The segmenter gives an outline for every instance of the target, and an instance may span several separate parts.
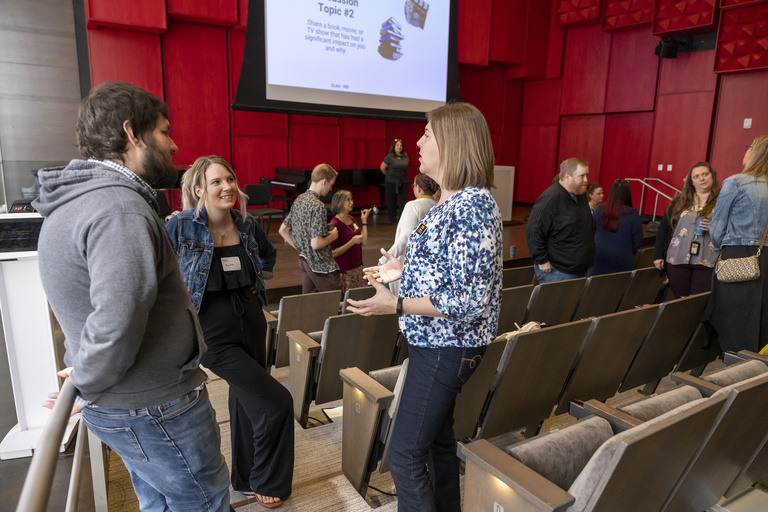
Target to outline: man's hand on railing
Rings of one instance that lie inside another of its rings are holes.
[[[42,406],[49,409],[53,409],[56,402],[56,400],[59,396],[59,392],[57,391],[48,394],[48,398],[52,400],[46,400],[42,402]],[[82,411],[85,405],[80,405],[77,403],[75,403],[72,408],[71,414],[69,415],[74,415]],[[58,372],[57,375],[62,378],[67,378],[73,368],[69,367]]]

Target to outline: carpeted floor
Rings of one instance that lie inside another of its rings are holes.
[[[305,429],[295,423],[295,464],[292,495],[279,510],[286,512],[344,511],[355,512],[367,512],[374,508],[382,512],[388,512],[397,510],[397,498],[369,489],[365,499],[358,494],[344,476],[341,470],[341,444],[342,427],[341,418],[334,417],[334,421]],[[119,457],[110,453],[110,467],[108,487],[109,508],[111,512],[138,512],[138,502],[133,491],[130,480]],[[229,465],[231,458],[227,401],[228,391],[227,383],[210,373],[209,392],[221,429],[222,451]],[[231,506],[239,512],[254,512],[267,510],[253,499],[249,500],[239,492],[231,491]],[[374,471],[369,485],[388,493],[394,493],[395,489],[389,473],[383,474]],[[542,432],[557,430],[575,421],[570,415],[551,416],[542,426]],[[638,388],[619,394],[606,402],[616,407],[642,398]],[[522,431],[516,431],[490,439],[492,443],[503,448],[524,438]],[[311,417],[327,421],[321,410],[340,406],[342,401],[338,400],[318,407],[313,405],[309,412]],[[274,377],[287,386],[289,374],[288,368],[273,370]],[[659,386],[657,392],[664,392],[676,386],[670,379],[664,378]],[[720,360],[707,365],[705,375],[725,367]],[[460,482],[463,489],[463,475]]]

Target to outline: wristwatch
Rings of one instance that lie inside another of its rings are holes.
[[[402,316],[403,314],[403,302],[404,298],[402,297],[398,297],[396,307],[396,312],[397,316]]]

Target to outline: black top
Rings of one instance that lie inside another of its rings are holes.
[[[222,247],[214,247],[213,257],[206,286],[206,291],[218,291],[231,290],[246,287],[250,287],[255,281],[256,275],[251,261],[247,253],[241,244]]]
[[[541,194],[534,205],[526,225],[526,238],[531,258],[536,264],[551,263],[557,270],[567,273],[579,273],[587,271],[593,264],[595,253],[594,230],[594,222],[586,194],[572,196],[559,182],[555,182]]]

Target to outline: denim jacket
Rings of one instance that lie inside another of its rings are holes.
[[[184,210],[167,221],[165,228],[169,235],[171,244],[175,249],[184,282],[191,296],[195,309],[199,312],[213,258],[214,240],[208,229],[207,211],[203,208],[198,215],[195,209]],[[263,272],[272,272],[276,259],[276,249],[252,217],[247,215],[243,218],[237,211],[231,211],[243,245],[250,257],[256,271],[257,279],[254,285],[266,303],[266,293]]]
[[[719,194],[710,225],[711,238],[718,253],[722,246],[758,246],[768,222],[768,186],[765,176],[757,177],[741,174],[737,174],[724,180]]]

